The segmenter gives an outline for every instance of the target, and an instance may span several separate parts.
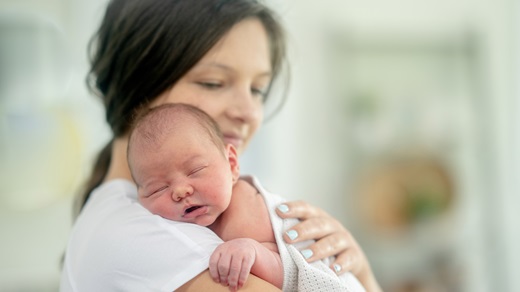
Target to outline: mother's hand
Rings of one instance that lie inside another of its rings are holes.
[[[366,257],[359,245],[348,230],[337,220],[321,209],[302,201],[292,201],[279,206],[276,211],[281,218],[296,218],[302,221],[293,227],[284,234],[285,241],[289,243],[294,243],[309,240],[317,241],[301,253],[311,262],[323,259],[331,256],[335,256],[335,261],[331,264],[331,268],[338,274],[342,274],[346,272],[350,272],[356,276],[368,292],[382,291],[373,273]]]

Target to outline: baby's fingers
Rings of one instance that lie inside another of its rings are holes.
[[[252,267],[253,263],[252,259],[246,256],[244,257],[239,257],[233,258],[231,264],[230,268],[228,281],[229,285],[231,291],[235,291],[242,288],[248,277]]]
[[[217,252],[215,252],[211,255],[209,263],[209,269],[210,275],[213,280],[218,283],[220,283],[220,277],[218,269],[218,263],[220,259],[221,254]]]
[[[228,278],[229,280],[230,262],[230,258],[225,256],[222,256],[217,266],[217,267],[221,285],[227,286],[229,285]]]
[[[239,289],[242,288],[246,281],[251,271],[251,269],[254,263],[254,258],[249,257],[245,257],[247,258],[244,258],[241,271],[239,276],[238,287]]]
[[[223,285],[226,286],[228,285],[228,277],[230,269],[231,261],[231,256],[225,253],[215,251],[210,258],[210,262],[209,266],[210,270],[210,274],[214,281]]]

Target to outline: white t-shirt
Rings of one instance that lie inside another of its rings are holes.
[[[97,292],[108,291],[173,291],[208,268],[209,258],[214,250],[223,241],[208,228],[193,224],[170,221],[152,214],[138,203],[136,186],[128,180],[113,180],[103,184],[94,191],[77,219],[71,233],[66,253],[60,287],[61,292],[75,291]]]
[[[136,186],[131,182],[126,180],[114,180],[103,184],[94,191],[76,221],[69,240],[60,285],[60,292],[146,291],[173,291],[187,282],[208,268],[209,258],[217,246],[223,242],[219,237],[208,228],[194,224],[171,221],[152,214],[138,203]],[[347,273],[338,278],[323,260],[308,264],[297,248],[303,248],[313,241],[303,242],[293,246],[284,242],[281,234],[299,221],[295,219],[280,219],[273,210],[277,205],[284,202],[284,199],[265,190],[256,178],[249,176],[240,177],[249,182],[264,196],[284,267],[284,291],[365,291],[353,274]]]

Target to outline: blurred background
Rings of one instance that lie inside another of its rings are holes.
[[[518,50],[520,42],[520,2],[511,0],[443,0],[431,1],[269,0],[270,4],[281,16],[288,30],[291,80],[285,106],[279,113],[268,120],[242,159],[243,172],[256,174],[267,188],[290,199],[303,199],[323,208],[340,220],[362,245],[384,290],[392,292],[423,291],[520,291],[519,267],[520,225],[520,157],[517,151],[520,135],[520,64]],[[88,69],[87,42],[99,24],[107,0],[0,0],[0,291],[57,291],[61,259],[72,223],[71,210],[72,199],[88,173],[94,156],[109,138],[101,104],[86,90],[85,79]]]

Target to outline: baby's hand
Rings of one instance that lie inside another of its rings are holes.
[[[210,259],[209,266],[210,274],[214,281],[215,281],[229,287],[231,291],[236,291],[242,287],[246,281],[248,276],[255,261],[256,255],[254,240],[247,238],[240,238],[225,242],[216,248]]]

